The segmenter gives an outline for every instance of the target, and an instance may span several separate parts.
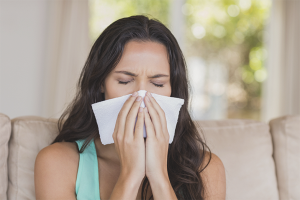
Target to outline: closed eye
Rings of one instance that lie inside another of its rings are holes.
[[[125,82],[119,81],[118,80],[119,84],[124,84],[125,85],[129,83],[130,82],[132,81]],[[163,84],[158,84],[152,83],[157,87],[163,87]]]
[[[158,84],[152,83],[157,87],[163,87],[163,84]]]

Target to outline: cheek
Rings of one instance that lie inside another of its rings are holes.
[[[166,92],[166,96],[169,96],[170,98],[171,94],[172,91],[170,81],[167,85],[166,90],[167,88]]]
[[[165,92],[165,96],[171,97],[169,96],[171,96],[171,92],[172,92],[170,85]]]
[[[155,91],[151,91],[154,93],[161,95],[170,97],[171,96],[171,92],[172,92],[170,84],[165,84],[164,88],[155,88]]]
[[[118,94],[117,88],[118,90],[116,83],[110,79],[108,78],[105,82],[105,100],[111,99],[116,97],[115,96]]]
[[[124,91],[124,87],[120,87],[120,83],[119,85],[118,82],[114,80],[108,80],[106,81],[105,100],[106,100],[119,97],[122,96],[126,95],[129,93],[126,91]]]

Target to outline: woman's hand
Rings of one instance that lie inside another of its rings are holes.
[[[116,123],[113,135],[116,150],[118,154],[120,160],[121,168],[120,176],[128,178],[135,182],[141,182],[145,176],[145,143],[143,135],[144,115],[143,108],[140,109],[140,105],[142,101],[142,97],[137,97],[137,92],[134,93],[127,99],[119,113]],[[136,116],[138,115],[137,121],[135,126]]]
[[[145,115],[145,124],[147,133],[146,144],[146,175],[150,182],[155,182],[168,179],[167,162],[168,151],[169,145],[169,134],[167,128],[167,124],[165,114],[163,110],[152,96],[148,91],[144,99],[146,106],[144,113]],[[150,101],[147,100],[147,96],[148,98]],[[158,179],[160,180],[153,180]]]

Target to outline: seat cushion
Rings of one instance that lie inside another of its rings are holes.
[[[9,117],[5,115],[0,113],[0,199],[7,199],[8,178],[8,167],[7,163],[8,155],[8,143],[11,133],[11,122]]]
[[[279,193],[281,199],[300,199],[300,115],[289,115],[274,119],[270,121],[271,132],[273,140],[274,146],[274,157],[276,165],[276,170],[278,179],[278,183]]]
[[[225,167],[226,179],[226,199],[231,200],[268,200],[279,200],[277,185],[274,160],[272,156],[273,152],[271,135],[269,131],[269,126],[265,123],[252,120],[230,119],[228,120],[219,120],[197,121],[198,126],[199,124],[198,130],[204,130],[201,134],[204,138],[211,151],[221,159]]]
[[[16,118],[12,120],[12,133],[11,138],[9,142],[9,149],[8,168],[9,166],[8,175],[8,200],[23,199],[35,199],[34,178],[34,166],[36,157],[39,151],[50,144],[55,138],[58,135],[57,120],[53,119],[48,119],[40,117],[22,117]]]

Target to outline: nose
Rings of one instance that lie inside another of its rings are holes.
[[[148,91],[148,89],[145,82],[147,81],[140,81],[138,82],[137,83],[135,89],[135,91],[144,90]]]

